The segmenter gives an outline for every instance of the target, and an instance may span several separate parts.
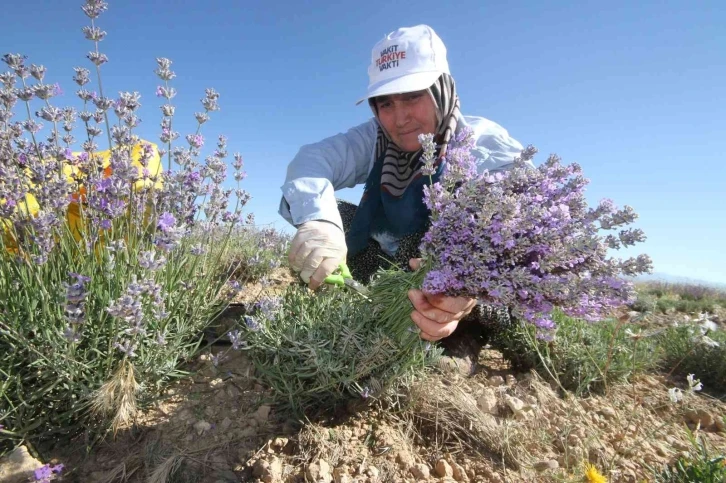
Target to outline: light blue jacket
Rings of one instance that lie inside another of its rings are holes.
[[[295,226],[313,220],[324,220],[335,224],[343,230],[343,225],[337,206],[334,191],[344,188],[350,188],[365,182],[375,162],[375,146],[378,124],[377,119],[373,118],[367,122],[352,128],[348,131],[325,139],[319,142],[302,146],[288,166],[286,179],[281,188],[283,195],[279,209],[280,215]],[[496,123],[482,117],[462,116],[459,120],[457,130],[465,125],[473,129],[477,145],[471,153],[477,158],[480,173],[484,170],[495,171],[510,168],[515,157],[519,157],[523,148],[519,142],[511,137],[505,129]]]

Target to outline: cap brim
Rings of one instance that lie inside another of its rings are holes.
[[[356,102],[356,106],[368,99],[379,96],[397,94],[417,91],[427,89],[441,76],[442,72],[436,71],[421,72],[414,73],[380,82],[370,87],[367,95]]]

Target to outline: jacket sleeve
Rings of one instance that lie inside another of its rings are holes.
[[[466,124],[473,129],[477,141],[472,153],[477,159],[478,170],[481,174],[485,169],[491,172],[509,170],[513,165],[514,159],[520,156],[524,148],[519,141],[511,137],[506,129],[494,122],[484,118],[467,116],[465,119]],[[529,164],[533,167],[534,167],[530,161]]]
[[[279,208],[279,214],[289,222],[296,226],[311,220],[324,220],[335,224],[343,229],[342,221],[338,211],[334,191],[344,188],[353,187],[366,181],[371,165],[377,130],[376,121],[372,119],[347,131],[325,139],[319,142],[303,146],[288,166],[285,182],[281,187],[282,197]]]

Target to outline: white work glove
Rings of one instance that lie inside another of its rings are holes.
[[[289,254],[289,263],[293,270],[300,273],[300,277],[312,289],[319,287],[327,276],[333,273],[341,262],[346,261],[347,249],[344,232],[335,224],[324,221],[310,221],[302,224],[298,229],[291,243],[291,248]]]

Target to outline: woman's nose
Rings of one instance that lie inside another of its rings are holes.
[[[395,121],[397,126],[403,126],[409,121],[410,115],[409,109],[403,105],[398,105],[395,109]]]

